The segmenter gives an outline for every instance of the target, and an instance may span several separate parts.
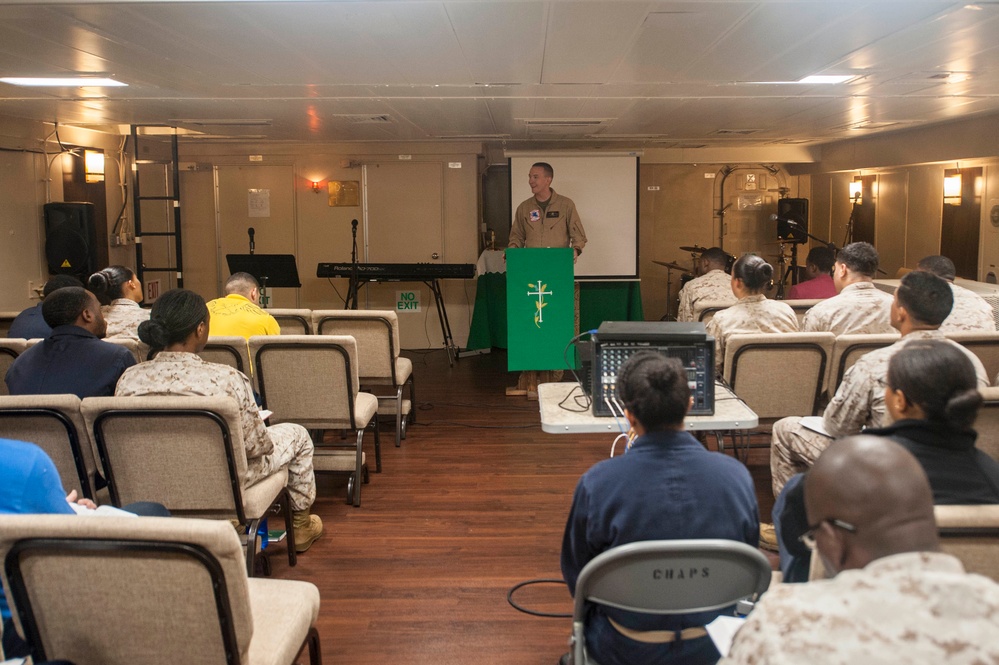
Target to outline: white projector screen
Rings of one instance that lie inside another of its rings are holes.
[[[575,266],[575,278],[589,280],[638,279],[638,178],[639,158],[634,155],[609,155],[575,154],[571,155],[518,153],[509,157],[511,184],[511,225],[518,205],[532,196],[528,182],[528,173],[533,163],[548,162],[554,170],[552,189],[574,201],[587,237],[587,244]]]

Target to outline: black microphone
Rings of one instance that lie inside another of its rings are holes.
[[[248,230],[249,240],[249,244],[250,252],[253,253],[255,246],[254,237],[255,233],[255,229],[253,227],[249,227]]]
[[[796,226],[799,224],[796,220],[787,217],[783,217],[777,214],[771,214],[769,218],[772,221],[779,221],[784,222],[791,225]]]
[[[352,229],[356,230],[356,229],[358,225],[358,221],[357,219],[353,219],[351,223],[352,225]]]

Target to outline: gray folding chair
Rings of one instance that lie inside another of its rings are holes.
[[[592,603],[640,613],[660,615],[686,614],[719,610],[748,599],[754,601],[767,590],[771,581],[771,567],[766,557],[757,549],[740,542],[718,539],[698,540],[662,540],[637,542],[619,546],[604,552],[589,562],[578,576],[574,600],[572,634],[570,641],[574,665],[597,665],[587,657],[585,635],[588,604]],[[681,577],[664,575],[662,571],[691,569],[709,573]]]
[[[120,517],[83,518],[73,515],[0,515],[0,558],[3,562],[3,583],[16,625],[33,649],[34,662],[62,659],[81,665],[170,665],[177,663],[232,665],[291,665],[308,645],[312,665],[322,663],[316,626],[320,603],[319,590],[311,583],[293,580],[249,579],[243,566],[239,540],[230,523],[196,519],[147,517],[132,519]]]
[[[846,373],[860,358],[872,351],[892,345],[900,339],[900,335],[890,334],[850,334],[837,336],[832,351],[831,361],[827,375],[826,393],[830,399],[834,396]]]
[[[999,505],[937,505],[934,509],[936,522],[939,530],[941,550],[960,559],[967,572],[981,574],[999,582]]]
[[[80,495],[92,499],[96,498],[94,481],[97,468],[90,438],[81,411],[81,400],[74,394],[54,395],[0,396],[0,437],[34,443],[44,450],[52,460],[67,491],[77,490]]]
[[[82,403],[81,409],[98,451],[113,505],[118,507],[139,501],[153,501],[166,506],[174,515],[237,521],[246,528],[246,563],[248,574],[254,575],[257,546],[256,537],[258,525],[273,504],[279,501],[283,507],[289,565],[294,566],[297,561],[291,505],[287,490],[288,471],[286,467],[251,485],[247,485],[247,463],[238,408],[234,400],[224,397],[183,396],[86,398]]]

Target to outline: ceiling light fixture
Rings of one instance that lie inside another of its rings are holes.
[[[76,76],[72,77],[6,77],[0,78],[0,82],[21,86],[44,87],[124,87],[129,84],[105,77],[97,77]]]

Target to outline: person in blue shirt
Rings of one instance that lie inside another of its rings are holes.
[[[69,502],[76,500],[75,491],[67,497],[54,464],[45,452],[34,444],[0,438],[0,458],[3,462],[0,466],[0,514],[74,514]],[[0,614],[3,620],[3,642],[4,654],[9,658],[28,655],[27,646],[16,633],[3,589],[0,586]],[[81,502],[89,507],[96,507],[84,498]]]
[[[71,275],[55,275],[48,281],[43,289],[42,302],[21,312],[14,319],[7,334],[7,338],[24,339],[47,338],[51,332],[51,327],[45,322],[42,311],[43,300],[56,290],[67,287],[82,287],[80,280]]]
[[[578,482],[565,529],[561,555],[561,570],[571,593],[575,594],[577,578],[586,564],[606,550],[631,542],[666,539],[728,539],[757,547],[759,535],[758,507],[753,481],[747,469],[736,459],[709,451],[684,429],[684,418],[692,402],[684,368],[678,360],[649,350],[636,353],[621,367],[616,386],[628,420],[638,436],[626,454],[595,464]],[[586,647],[591,657],[602,665],[625,665],[639,663],[714,663],[721,657],[703,627],[725,610],[681,615],[659,616],[629,612],[592,604],[586,622]],[[645,642],[647,631],[671,631],[668,641]]]
[[[113,395],[118,380],[126,369],[136,364],[134,355],[124,347],[100,341],[106,331],[106,325],[95,295],[81,287],[66,287],[53,292],[44,300],[42,308],[45,321],[53,328],[50,337],[31,347],[15,359],[4,378],[11,395],[74,394],[81,398]]]

